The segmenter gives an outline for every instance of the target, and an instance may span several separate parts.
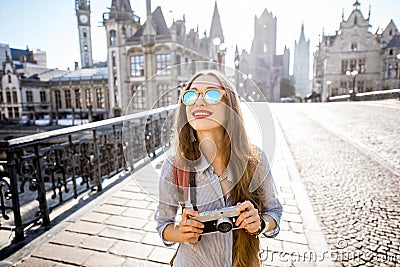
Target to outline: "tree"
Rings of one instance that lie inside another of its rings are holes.
[[[287,97],[291,96],[295,94],[295,88],[291,81],[289,79],[283,78],[282,77],[280,84],[280,97]]]

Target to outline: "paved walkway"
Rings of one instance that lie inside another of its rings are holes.
[[[43,237],[33,241],[20,252],[15,253],[0,265],[7,266],[15,265],[20,267],[33,266],[125,266],[145,267],[167,266],[176,248],[166,248],[162,243],[155,229],[154,214],[157,204],[158,175],[163,158],[161,156],[134,173],[133,177],[127,178],[63,221],[45,233]],[[302,184],[287,145],[283,139],[281,131],[277,126],[277,144],[272,169],[275,181],[284,210],[281,223],[281,233],[274,239],[261,238],[263,266],[333,266],[332,262],[325,257],[329,251]]]

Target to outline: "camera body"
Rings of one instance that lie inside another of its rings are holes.
[[[196,220],[204,224],[204,227],[202,235],[212,233],[218,231],[224,233],[234,230],[240,228],[234,224],[241,213],[237,210],[237,206],[231,206],[229,207],[225,207],[221,209],[214,210],[201,212],[196,216],[189,216],[190,219]]]

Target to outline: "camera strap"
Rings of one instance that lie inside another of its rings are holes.
[[[189,178],[189,182],[190,202],[192,205],[194,210],[197,211],[198,211],[196,204],[196,182],[195,180],[196,172],[193,166],[191,166],[190,171]]]
[[[182,168],[177,166],[177,162],[174,160],[173,164],[173,168],[174,184],[177,187],[179,204],[181,205],[182,209],[186,207],[193,207],[193,209],[197,211],[196,200],[196,180],[195,182],[196,172],[194,166],[190,166],[190,168]]]

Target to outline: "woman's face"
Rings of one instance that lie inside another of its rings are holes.
[[[193,105],[186,105],[186,111],[187,119],[190,125],[197,131],[208,131],[221,128],[224,125],[226,117],[226,110],[227,106],[226,101],[226,93],[220,101],[214,104],[210,104],[205,101],[203,93],[207,90],[212,89],[217,89],[225,91],[220,81],[213,75],[207,74],[209,75],[202,75],[196,78],[191,85],[189,90],[194,90],[200,93],[197,99]]]

